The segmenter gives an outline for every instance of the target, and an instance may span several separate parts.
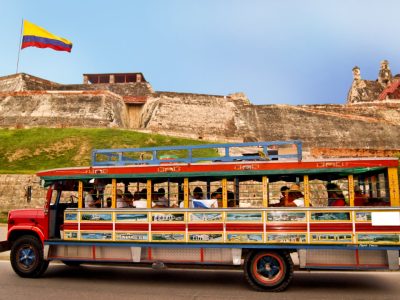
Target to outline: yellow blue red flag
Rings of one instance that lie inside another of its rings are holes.
[[[38,26],[24,19],[23,24],[23,36],[21,50],[28,47],[49,48],[59,51],[64,51],[71,52],[72,46],[72,42],[64,38],[57,36]]]

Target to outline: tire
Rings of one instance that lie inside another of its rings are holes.
[[[13,244],[11,249],[10,258],[11,264],[14,271],[20,276],[26,278],[36,278],[41,276],[46,270],[48,266],[49,262],[44,260],[43,251],[43,246],[40,240],[33,236],[29,235],[25,235],[17,239]]]
[[[290,256],[287,252],[263,251],[250,252],[246,259],[244,265],[245,277],[249,284],[255,289],[259,291],[280,292],[287,288],[293,277],[293,263]]]

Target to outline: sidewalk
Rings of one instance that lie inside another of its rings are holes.
[[[6,240],[7,232],[7,224],[0,223],[0,241],[2,241]],[[8,251],[0,253],[0,260],[9,260],[10,252],[11,251]]]

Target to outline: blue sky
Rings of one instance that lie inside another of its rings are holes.
[[[49,49],[27,48],[21,51],[19,71],[62,83],[81,83],[83,73],[142,72],[156,91],[168,91],[225,95],[236,92],[244,92],[254,104],[284,104],[345,103],[347,93],[352,81],[352,68],[357,64],[361,69],[361,77],[376,80],[381,60],[388,58],[393,74],[400,73],[400,40],[397,33],[400,1],[340,0],[331,1],[303,0],[258,1],[254,0],[239,1],[207,0],[140,0],[124,1],[120,0],[18,1],[0,0],[0,34],[2,42],[0,46],[0,76],[15,74],[22,18],[41,26],[55,34],[71,40],[74,45],[71,53],[59,52]]]

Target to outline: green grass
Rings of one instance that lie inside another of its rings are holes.
[[[0,223],[7,223],[8,219],[8,212],[0,212]]]
[[[31,174],[41,170],[64,167],[85,166],[90,165],[91,153],[92,149],[117,148],[132,148],[161,146],[184,145],[192,145],[203,144],[206,142],[195,140],[171,137],[155,134],[147,134],[128,130],[110,129],[39,128],[31,129],[0,129],[0,173],[5,174]],[[211,149],[207,149],[194,152],[194,156],[198,157],[217,156],[216,150]],[[180,152],[168,153],[182,157],[184,154]]]

